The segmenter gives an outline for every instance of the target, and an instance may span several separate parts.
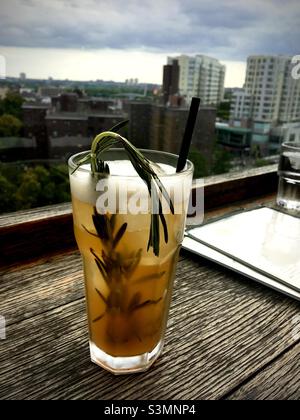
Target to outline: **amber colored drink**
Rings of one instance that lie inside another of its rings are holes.
[[[96,200],[97,194],[88,194],[89,186],[76,189],[76,176],[80,184],[80,172],[71,176],[72,199],[75,237],[83,259],[92,361],[114,373],[125,373],[146,370],[156,359],[162,350],[172,291],[174,274],[179,251],[183,237],[186,215],[186,201],[183,205],[184,211],[178,214],[164,214],[168,231],[168,239],[167,243],[162,239],[164,235],[163,226],[160,226],[160,249],[159,256],[154,255],[152,248],[148,249],[149,231],[151,214],[112,214],[108,212],[102,214],[97,210]],[[176,175],[165,176],[166,178],[179,180]],[[192,179],[192,168],[187,175]]]

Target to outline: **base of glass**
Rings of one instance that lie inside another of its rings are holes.
[[[300,210],[300,202],[298,201],[296,201],[286,200],[282,198],[278,198],[277,201],[277,205],[287,210],[293,211],[295,212],[299,212]]]
[[[164,343],[162,339],[153,350],[149,352],[135,356],[127,357],[115,357],[108,354],[104,352],[100,349],[92,342],[90,342],[90,347],[91,361],[97,365],[112,373],[116,375],[144,372],[150,368],[160,355],[162,351]]]
[[[294,211],[299,212],[300,208],[300,182],[299,180],[281,177],[279,181],[278,193],[277,198],[277,205],[286,209]]]

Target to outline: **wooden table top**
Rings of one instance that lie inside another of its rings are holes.
[[[0,399],[142,399],[149,400],[170,399],[300,399],[300,303],[210,262],[183,251],[178,264],[165,347],[162,355],[148,372],[134,375],[114,376],[90,362],[81,257],[76,249],[72,232],[72,219],[70,203],[8,215],[0,216],[0,322],[6,319],[6,340],[0,335]],[[278,180],[274,166],[246,171],[240,174],[228,174],[206,179],[205,195],[206,215],[213,217],[240,208],[268,202],[274,198]]]
[[[0,273],[1,315],[5,317],[7,324],[5,340],[0,340],[0,399],[7,399],[239,399],[298,399],[300,395],[300,359],[299,303],[276,292],[196,256],[183,252],[179,261],[164,351],[162,355],[148,372],[136,375],[115,376],[90,363],[81,258],[76,250],[33,262],[4,269]]]

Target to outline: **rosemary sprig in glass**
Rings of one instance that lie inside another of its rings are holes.
[[[156,300],[150,299],[143,300],[140,292],[134,293],[129,301],[125,298],[129,295],[129,291],[128,287],[133,275],[141,260],[142,254],[142,248],[130,255],[127,255],[126,258],[117,251],[117,247],[126,232],[127,227],[127,223],[124,223],[116,230],[116,216],[107,214],[103,215],[97,213],[96,207],[94,207],[94,212],[92,216],[94,226],[96,233],[89,231],[84,225],[83,227],[88,233],[100,239],[103,248],[100,256],[92,247],[90,251],[93,256],[96,265],[109,291],[106,297],[97,287],[95,290],[99,298],[105,305],[105,311],[93,319],[93,323],[99,322],[105,315],[123,314],[127,317],[129,317],[138,310],[149,306],[158,304],[164,297],[163,296]],[[134,283],[142,283],[161,279],[165,275],[165,271],[138,278]]]
[[[152,162],[148,159],[124,137],[123,137],[116,132],[126,125],[129,121],[124,121],[114,127],[109,131],[103,132],[96,136],[92,143],[91,150],[77,165],[74,172],[82,165],[90,162],[92,175],[101,174],[109,174],[109,165],[101,159],[101,155],[113,147],[117,145],[123,146],[134,168],[147,187],[152,202],[152,206],[150,230],[148,245],[148,252],[151,247],[158,258],[160,251],[160,222],[163,228],[165,242],[168,243],[168,231],[162,205],[158,191],[159,191],[167,202],[170,208],[172,214],[174,214],[174,206],[164,186],[153,168],[156,164]]]

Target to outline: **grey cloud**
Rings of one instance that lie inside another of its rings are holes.
[[[162,52],[198,52],[217,55],[223,59],[243,59],[250,53],[299,53],[300,25],[300,9],[297,0],[287,0],[283,2],[276,0],[227,0],[211,1],[189,0],[185,1],[177,0],[126,0],[51,0],[1,0],[0,19],[0,45],[9,46],[53,48],[80,48],[99,49],[103,48],[126,49],[143,49]]]

